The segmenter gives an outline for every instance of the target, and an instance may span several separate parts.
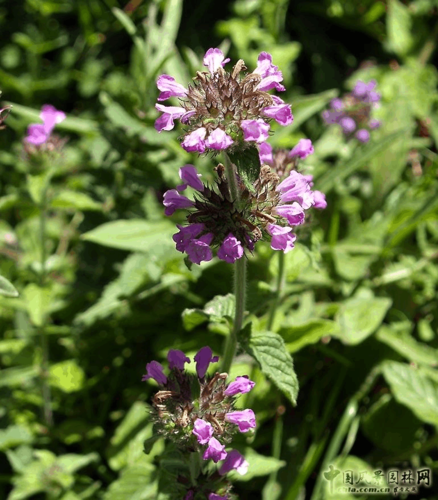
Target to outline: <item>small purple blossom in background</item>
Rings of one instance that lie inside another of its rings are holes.
[[[210,347],[206,346],[201,348],[199,352],[195,355],[194,359],[196,362],[196,369],[198,376],[200,379],[204,378],[210,363],[215,363],[219,360],[218,356],[214,356]]]
[[[208,497],[208,500],[229,500],[228,497],[221,496],[215,493],[210,493]]]
[[[231,412],[226,414],[225,419],[228,422],[238,425],[239,431],[243,433],[248,432],[250,429],[255,428],[256,424],[255,417],[253,410],[249,409],[244,409],[246,410]]]
[[[237,394],[243,394],[248,392],[254,388],[255,383],[246,376],[237,376],[234,382],[230,383],[226,390],[225,389],[224,394],[228,396],[233,396]]]
[[[64,112],[56,110],[56,108],[51,105],[45,104],[40,113],[40,117],[44,124],[33,124],[29,125],[25,139],[26,142],[35,146],[40,146],[48,141],[55,126],[65,120],[66,116]]]
[[[214,431],[212,426],[210,423],[198,418],[194,423],[193,434],[197,437],[198,443],[203,444],[207,444],[212,437]]]
[[[145,381],[152,378],[159,384],[164,386],[167,382],[167,378],[165,374],[164,376],[163,370],[163,366],[156,361],[152,361],[146,365],[147,374],[142,376],[142,381]]]
[[[215,463],[226,458],[227,454],[225,450],[225,445],[222,445],[216,438],[212,437],[208,442],[208,446],[203,455],[203,459],[206,460],[211,459]]]
[[[211,48],[205,54],[203,62],[209,72],[198,72],[192,83],[186,88],[169,75],[161,75],[157,81],[157,86],[160,91],[158,102],[174,97],[179,99],[180,106],[165,106],[159,103],[154,106],[162,113],[155,123],[155,129],[159,132],[173,130],[176,118],[186,125],[187,129],[182,138],[181,145],[186,151],[200,153],[239,149],[244,141],[249,142],[262,143],[268,139],[271,119],[283,126],[288,126],[293,120],[291,106],[277,96],[269,94],[269,90],[284,91],[282,72],[272,62],[272,56],[265,52],[259,54],[256,70],[246,75],[246,66],[242,60],[238,61],[230,74],[223,68],[228,61],[219,48]]]
[[[240,475],[244,475],[247,473],[249,465],[242,455],[236,450],[231,450],[228,454],[226,458],[219,471],[219,475],[224,475],[232,470],[236,470]]]
[[[181,350],[177,350],[171,349],[168,353],[167,358],[169,363],[169,367],[171,370],[175,368],[179,369],[180,370],[184,370],[184,367],[185,363],[191,363],[191,361]]]
[[[377,81],[373,80],[367,83],[360,81],[356,83],[351,93],[345,94],[342,98],[336,98],[331,101],[329,110],[325,110],[322,114],[324,121],[330,125],[339,125],[345,136],[349,138],[354,137],[362,143],[368,142],[370,138],[370,130],[374,130],[380,126],[380,121],[372,117],[372,112],[376,108],[381,97],[379,93],[375,91]]]
[[[298,143],[291,151],[288,155],[292,158],[296,156],[297,156],[301,159],[305,159],[306,158],[310,155],[314,153],[314,148],[312,143],[311,140],[307,139],[301,139]]]

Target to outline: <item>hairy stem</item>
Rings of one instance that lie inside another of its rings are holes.
[[[242,328],[245,307],[246,293],[246,260],[244,256],[235,262],[234,285],[234,290],[236,305],[234,323],[233,327],[226,341],[222,364],[222,371],[228,373],[237,347],[237,335]],[[234,166],[227,154],[223,152],[227,180],[229,185],[230,193],[233,202],[239,202],[240,196]]]

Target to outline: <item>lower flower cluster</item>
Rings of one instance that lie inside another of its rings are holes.
[[[352,92],[344,95],[342,99],[338,98],[333,99],[330,104],[331,109],[323,112],[322,116],[327,124],[335,124],[340,125],[344,134],[348,137],[354,136],[361,142],[365,143],[369,141],[370,137],[370,131],[380,126],[380,121],[371,116],[373,110],[377,105],[380,100],[380,94],[375,91],[376,81],[372,80],[368,84],[361,81],[357,82]]]
[[[193,357],[196,364],[196,377],[185,372],[185,364],[192,362],[181,350],[170,350],[167,357],[170,370],[169,375],[165,375],[163,366],[155,360],[146,365],[146,375],[142,376],[143,381],[153,378],[161,387],[153,399],[153,416],[156,431],[170,440],[181,450],[188,453],[201,453],[204,461],[211,460],[215,463],[221,462],[219,469],[205,475],[204,480],[198,480],[196,485],[187,484],[185,500],[194,499],[198,493],[211,500],[230,500],[231,485],[226,478],[226,474],[234,469],[243,476],[248,470],[248,464],[242,455],[236,450],[227,451],[226,448],[237,431],[245,433],[256,427],[255,413],[250,409],[234,410],[235,396],[249,392],[256,385],[247,377],[238,377],[227,386],[226,380],[228,376],[226,373],[216,373],[211,377],[206,375],[209,365],[218,361],[218,356],[213,356],[210,347],[205,346]],[[180,482],[186,484],[185,478],[180,478]]]
[[[189,210],[186,226],[177,225],[179,232],[173,236],[178,251],[185,252],[192,263],[199,264],[203,261],[210,261],[213,257],[212,249],[217,248],[217,257],[229,263],[233,263],[244,256],[246,250],[253,252],[255,243],[259,240],[271,241],[271,249],[287,252],[293,249],[296,236],[293,232],[294,227],[304,224],[306,210],[312,207],[321,209],[326,207],[325,197],[321,192],[312,190],[313,183],[312,176],[302,174],[295,170],[298,160],[304,158],[314,151],[310,140],[304,139],[289,153],[282,153],[275,162],[272,155],[272,149],[268,143],[261,143],[260,148],[260,157],[262,165],[259,177],[249,189],[243,182],[239,182],[240,202],[232,199],[224,168],[221,163],[215,168],[218,178],[213,189],[201,182],[201,176],[193,165],[185,165],[179,172],[182,184],[164,194],[165,215],[171,215],[178,209]],[[193,200],[180,193],[189,186],[196,191]]]

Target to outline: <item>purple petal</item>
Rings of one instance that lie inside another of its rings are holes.
[[[314,198],[314,207],[318,209],[325,209],[327,206],[326,197],[325,199],[325,194],[317,190],[313,192]]]
[[[296,234],[290,234],[292,228],[288,227],[284,227],[272,224],[268,224],[267,229],[268,233],[272,236],[271,243],[271,248],[274,250],[280,250],[287,254],[290,251],[294,248],[294,243],[296,239]]]
[[[213,435],[213,428],[210,423],[198,418],[194,424],[193,434],[197,437],[198,442],[201,444],[207,444]]]
[[[301,225],[304,221],[304,211],[302,207],[296,202],[295,202],[290,205],[285,205],[277,206],[275,210],[278,215],[286,219],[290,225]]]
[[[185,227],[177,225],[179,232],[173,235],[172,237],[176,244],[176,249],[181,252],[185,252],[187,247],[191,240],[197,237],[205,228],[204,224],[200,223],[196,224],[191,224]]]
[[[205,128],[201,127],[192,132],[186,136],[181,144],[184,149],[188,152],[195,152],[202,153],[206,150],[206,145],[204,140],[207,132]]]
[[[340,124],[342,128],[344,133],[347,134],[352,133],[356,128],[356,123],[353,118],[349,117],[350,116],[345,116],[339,120],[339,124]]]
[[[228,263],[234,263],[238,259],[240,259],[243,255],[244,251],[240,241],[235,238],[232,233],[229,233],[227,237],[226,237],[218,250],[217,255],[218,258]]]
[[[261,142],[259,146],[259,155],[261,164],[265,163],[272,164],[273,162],[272,147],[269,143],[265,142]]]
[[[232,470],[236,470],[240,475],[246,475],[249,465],[242,455],[236,450],[231,450],[228,454],[219,471],[219,475],[224,475]]]
[[[208,442],[208,446],[203,455],[204,460],[212,459],[216,464],[220,460],[224,460],[228,454],[225,450],[225,445],[221,445],[221,444],[216,438],[212,437]]]
[[[168,99],[171,97],[185,97],[187,93],[187,89],[185,89],[182,85],[177,83],[174,78],[168,75],[164,74],[158,77],[157,84],[158,88],[161,92],[158,98],[158,101],[163,101]]]
[[[163,370],[163,366],[156,361],[152,361],[146,365],[147,374],[142,376],[142,381],[145,381],[151,378],[155,379],[158,384],[163,385],[167,384],[167,378],[165,374],[164,376]]]
[[[29,143],[37,146],[42,144],[46,142],[48,138],[48,134],[46,133],[45,128],[43,124],[33,124],[28,127],[27,131],[27,135],[25,141]]]
[[[280,125],[285,126],[290,125],[293,121],[293,117],[290,105],[286,104],[281,104],[279,105],[270,106],[263,108],[262,113],[267,117],[275,119]]]
[[[223,393],[228,396],[233,396],[237,394],[241,394],[248,393],[255,386],[255,382],[251,381],[247,376],[237,376],[235,381],[229,384],[227,388]]]
[[[185,353],[180,350],[176,350],[172,349],[168,352],[167,358],[169,363],[169,367],[171,370],[175,368],[179,369],[179,370],[183,371],[185,363],[191,363],[191,360],[185,354]]]
[[[230,59],[225,59],[223,52],[217,48],[210,48],[206,53],[203,60],[203,65],[209,68],[211,75],[215,73],[219,67],[223,67],[226,63],[230,61]]]
[[[209,135],[205,143],[207,147],[217,150],[224,150],[228,148],[234,142],[230,136],[225,133],[221,128],[217,128]]]
[[[370,138],[370,134],[368,130],[364,129],[359,129],[356,133],[355,135],[358,140],[363,143],[364,143],[368,142]]]
[[[221,496],[215,493],[210,493],[208,497],[208,500],[229,500],[229,497],[227,497]]]
[[[168,216],[172,215],[177,209],[181,209],[188,208],[194,206],[194,202],[190,200],[183,195],[180,194],[176,189],[172,189],[165,192],[163,198],[163,204],[166,208],[164,213]]]
[[[217,356],[212,357],[212,349],[208,346],[204,346],[206,347],[201,348],[195,356],[194,359],[196,362],[196,368],[197,374],[200,379],[204,378],[210,363],[219,361]]]
[[[252,409],[248,409],[241,411],[236,411],[225,414],[225,421],[238,425],[240,432],[244,433],[249,431],[250,429],[255,428],[256,424],[255,415]]]
[[[212,260],[213,256],[212,251],[209,245],[210,245],[214,237],[212,233],[209,233],[202,236],[198,239],[192,239],[187,245],[185,250],[188,256],[190,261],[194,263],[199,265],[203,261],[208,261]]]
[[[165,106],[160,104],[156,104],[155,108],[163,113],[155,122],[155,128],[159,133],[163,130],[168,131],[174,129],[174,120],[182,117],[186,113],[185,109],[181,107],[169,106]]]
[[[308,156],[314,153],[314,148],[312,143],[310,139],[301,139],[298,143],[291,151],[288,156],[293,157],[297,156],[301,158],[301,159],[305,159]]]
[[[201,174],[198,174],[197,170],[192,164],[188,164],[180,168],[179,173],[180,178],[185,182],[176,188],[179,191],[183,191],[189,186],[201,192],[204,190],[204,186],[201,180],[200,181]]]
[[[65,120],[66,116],[64,112],[56,110],[54,106],[47,104],[45,106],[44,104],[40,113],[40,117],[44,123],[44,128],[47,135],[50,135],[52,131],[56,124],[60,123]]]
[[[241,123],[241,127],[243,131],[245,141],[254,141],[258,143],[264,142],[268,139],[269,135],[270,125],[262,119],[258,119],[256,120],[243,120]]]

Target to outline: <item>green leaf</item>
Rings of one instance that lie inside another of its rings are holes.
[[[248,472],[243,476],[234,471],[226,475],[233,481],[237,481],[246,482],[251,480],[255,477],[259,477],[268,475],[279,470],[286,465],[286,462],[273,457],[261,455],[248,446],[242,453],[248,463],[249,463]]]
[[[51,291],[47,288],[41,287],[33,283],[31,283],[24,288],[23,294],[27,307],[30,318],[33,324],[38,327],[43,325],[50,308],[52,300]]]
[[[37,175],[27,175],[27,187],[30,195],[33,201],[38,205],[42,202],[43,191],[47,183],[47,179],[48,179],[46,174],[41,174]]]
[[[407,406],[421,421],[437,426],[438,424],[438,383],[431,380],[424,374],[410,365],[393,361],[385,361],[383,364],[383,373],[386,380],[389,385],[396,400],[401,404]]]
[[[314,319],[302,324],[287,327],[280,330],[280,334],[284,340],[287,348],[290,353],[293,353],[300,350],[307,345],[316,343],[323,337],[333,335],[338,336],[340,332],[340,327],[336,322],[323,319]]]
[[[19,296],[18,292],[12,284],[4,277],[0,275],[0,295],[15,298]]]
[[[0,450],[4,451],[10,448],[14,448],[20,445],[24,444],[28,444],[33,441],[33,437],[27,428],[19,425],[11,425],[4,430],[0,430]]]
[[[156,500],[158,492],[156,478],[156,470],[154,466],[148,463],[139,463],[124,469],[118,479],[112,482],[102,498],[106,500]]]
[[[0,382],[0,387],[22,385],[26,383],[35,377],[38,373],[38,367],[27,367],[25,368],[11,368],[3,369],[1,373]]]
[[[82,368],[76,364],[75,360],[65,360],[67,361],[60,362],[51,366],[49,370],[49,381],[50,385],[59,389],[66,393],[71,393],[82,389],[85,379],[85,374]]]
[[[153,250],[157,260],[167,250],[174,248],[172,236],[175,232],[175,226],[167,220],[156,222],[150,222],[140,219],[131,219],[127,220],[122,220],[106,223],[82,235],[84,240],[110,247],[129,251],[146,252]]]
[[[52,208],[59,209],[70,209],[86,211],[95,211],[102,210],[102,205],[94,200],[84,193],[73,191],[67,190],[63,190],[55,195],[52,199],[50,204]]]
[[[438,366],[438,350],[418,341],[407,332],[398,332],[388,326],[382,326],[376,334],[376,338],[396,351],[396,352],[410,361],[429,365],[434,367]]]
[[[182,314],[183,325],[185,330],[189,332],[201,324],[207,322],[210,316],[203,311],[199,309],[185,309]]]
[[[258,150],[255,146],[251,146],[239,151],[229,154],[231,162],[236,165],[237,172],[245,186],[251,193],[254,192],[254,188],[253,183],[259,178],[261,165]]]
[[[350,175],[363,166],[375,156],[387,148],[389,148],[398,137],[403,136],[411,127],[400,129],[393,133],[385,136],[379,141],[371,141],[366,145],[358,148],[352,158],[344,163],[339,164],[334,168],[330,168],[322,177],[317,179],[317,183],[318,189],[326,193],[332,190],[343,179]]]
[[[357,297],[346,300],[342,303],[337,313],[335,318],[341,329],[338,335],[341,340],[346,344],[355,345],[363,341],[379,327],[392,303],[391,299],[387,298],[363,297]]]
[[[282,338],[276,333],[266,331],[264,332],[251,333],[249,340],[242,339],[242,343],[245,349],[259,364],[262,371],[288,398],[295,407],[298,393],[298,381],[294,369],[292,358],[288,352]]]
[[[222,296],[216,296],[210,301],[206,304],[203,311],[211,317],[212,321],[216,321],[220,320],[224,318],[232,320],[234,319],[235,311],[235,298],[234,294],[229,294]]]
[[[390,49],[398,55],[403,56],[407,54],[413,45],[414,39],[411,32],[412,21],[408,6],[406,6],[397,0],[389,0],[388,7],[387,22],[386,20],[387,27],[388,45]]]
[[[292,130],[298,129],[302,123],[306,122],[310,117],[326,108],[328,102],[338,95],[338,90],[333,89],[314,95],[309,95],[295,99],[293,102],[292,108],[294,119],[293,123],[289,126],[284,128],[282,135],[286,135],[290,134]]]
[[[125,12],[120,9],[114,6],[111,10],[114,15],[119,21],[125,29],[129,35],[134,36],[137,30],[135,25]]]

